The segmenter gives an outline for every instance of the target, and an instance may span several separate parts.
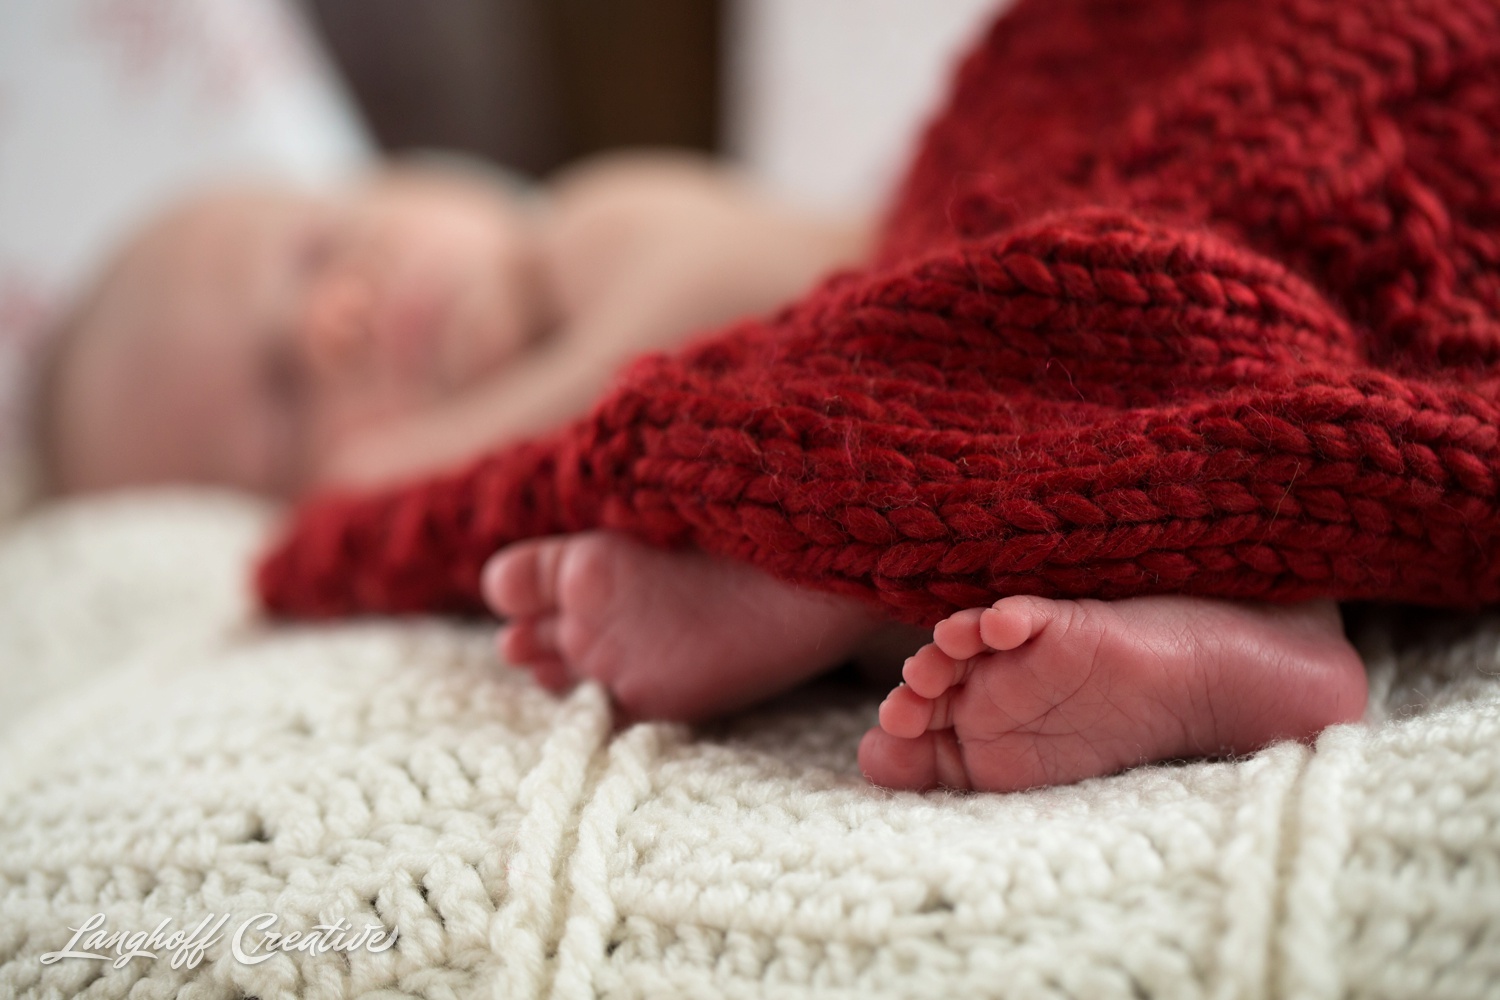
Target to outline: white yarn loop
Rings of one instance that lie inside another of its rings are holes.
[[[1367,725],[1329,730],[1314,748],[1284,744],[1242,761],[1143,768],[1115,778],[1012,796],[890,794],[861,780],[853,753],[878,698],[828,689],[706,730],[643,725],[612,733],[603,691],[588,686],[559,701],[494,661],[488,627],[427,620],[270,629],[252,619],[241,574],[268,524],[263,510],[221,496],[179,495],[94,502],[48,512],[0,536],[0,755],[0,997],[271,998],[910,997],[1201,998],[1486,997],[1500,978],[1500,617],[1476,618],[1442,643],[1370,646],[1381,701]],[[117,931],[191,926],[208,914],[228,914],[230,927],[267,912],[288,932],[337,921],[397,929],[398,943],[385,952],[288,953],[248,966],[219,944],[194,970],[139,956],[118,969],[82,958],[40,962],[95,912]]]

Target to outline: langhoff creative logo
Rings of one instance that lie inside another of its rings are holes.
[[[315,955],[335,951],[380,953],[393,946],[399,933],[380,924],[367,924],[357,932],[342,918],[301,931],[280,932],[274,929],[279,919],[275,914],[261,913],[242,922],[230,933],[225,931],[231,915],[209,915],[193,928],[171,930],[172,918],[163,919],[152,931],[110,931],[105,914],[95,913],[79,927],[68,929],[74,933],[64,949],[40,955],[40,962],[46,966],[70,958],[108,961],[116,969],[139,957],[154,959],[170,953],[172,968],[196,968],[208,951],[228,937],[232,956],[242,964],[257,965],[280,953],[301,952]]]

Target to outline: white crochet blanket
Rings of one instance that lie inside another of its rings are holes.
[[[878,696],[825,687],[708,731],[650,724],[612,734],[604,698],[592,687],[557,701],[493,659],[487,628],[431,621],[271,629],[252,617],[242,572],[268,521],[263,510],[231,497],[168,495],[54,508],[0,535],[0,996],[169,998],[400,997],[642,997],[1475,998],[1500,992],[1500,619],[1457,620],[1442,639],[1365,638],[1375,683],[1370,724],[1328,731],[1314,748],[1283,744],[1243,761],[1143,768],[1113,779],[1018,795],[887,794],[861,781],[853,753]],[[228,921],[194,969],[165,950],[119,963],[71,957],[42,963],[97,913],[111,932],[191,929],[210,914]],[[262,913],[283,933],[341,921],[397,930],[389,950],[275,952],[258,965],[234,957],[229,933]]]

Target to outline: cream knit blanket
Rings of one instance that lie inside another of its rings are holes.
[[[182,494],[102,501],[42,512],[0,536],[0,995],[37,998],[626,997],[1476,998],[1500,993],[1500,618],[1458,620],[1428,638],[1363,637],[1374,680],[1370,724],[1329,730],[1314,748],[1282,744],[1243,761],[1143,768],[1113,779],[1017,795],[890,794],[865,785],[854,766],[857,737],[872,721],[877,695],[825,686],[708,731],[648,724],[612,734],[603,696],[591,687],[557,701],[494,661],[487,628],[432,621],[270,629],[252,618],[241,575],[267,524],[266,511],[233,498]],[[211,914],[228,922],[194,969],[164,950],[120,963],[70,957],[43,964],[97,913],[112,931],[189,930]],[[232,955],[230,933],[262,913],[283,933],[337,922],[397,929],[397,945],[384,951],[278,951],[257,965]]]

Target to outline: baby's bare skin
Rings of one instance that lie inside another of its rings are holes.
[[[649,548],[614,533],[595,532],[529,541],[505,549],[487,565],[482,585],[487,602],[509,621],[497,639],[504,659],[528,666],[542,685],[558,692],[588,678],[608,686],[623,713],[630,718],[698,721],[738,709],[793,687],[850,656],[881,623],[864,606],[850,600],[789,587],[749,567],[690,552],[668,552]]]
[[[903,668],[905,683],[890,694],[860,748],[860,765],[872,782],[892,788],[1010,791],[1110,774],[1138,764],[1183,757],[1248,753],[1278,739],[1307,739],[1329,725],[1357,720],[1364,710],[1366,685],[1362,662],[1343,635],[1337,608],[1327,601],[1281,607],[1183,597],[1151,597],[1105,603],[1018,597],[950,616]],[[541,683],[556,691],[588,678],[607,685],[627,717],[698,721],[776,694],[857,654],[882,626],[866,607],[851,600],[792,588],[752,568],[693,553],[661,552],[607,532],[521,542],[499,552],[485,569],[483,589],[490,606],[509,621],[498,640],[504,658],[532,669]]]
[[[56,492],[80,492],[165,482],[210,482],[288,498],[325,485],[373,487],[459,465],[485,450],[550,428],[584,411],[627,359],[787,301],[825,272],[863,257],[870,232],[865,220],[820,216],[789,209],[736,174],[699,156],[618,154],[570,169],[526,203],[503,185],[427,166],[385,170],[343,192],[309,192],[274,184],[227,188],[193,196],[152,222],[120,251],[70,317],[41,402],[39,448]]]
[[[861,766],[874,782],[893,787],[923,789],[937,786],[1007,791],[1080,780],[1166,759],[1247,753],[1280,739],[1307,739],[1332,724],[1359,720],[1367,694],[1363,663],[1344,636],[1338,608],[1327,601],[1281,606],[1170,596],[1113,601],[1058,601],[1020,595],[951,616],[935,628],[933,641],[904,663],[902,684],[881,704],[879,727],[868,732],[860,748]]]
[[[736,174],[694,155],[618,154],[574,168],[549,183],[536,234],[537,289],[555,320],[555,328],[539,343],[467,391],[383,427],[335,458],[324,478],[344,485],[373,486],[430,472],[513,440],[541,433],[585,411],[621,366],[638,354],[675,346],[695,333],[712,330],[738,317],[778,307],[833,268],[854,263],[864,255],[870,236],[866,220],[814,215],[787,208]]]

